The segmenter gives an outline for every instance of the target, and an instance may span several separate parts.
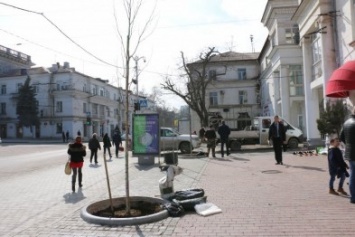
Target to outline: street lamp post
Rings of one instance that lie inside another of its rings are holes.
[[[146,60],[144,56],[141,57],[135,56],[134,55],[133,59],[135,62],[135,69],[136,79],[132,81],[136,84],[136,92],[137,100],[136,102],[138,107],[139,99],[139,97],[138,92],[139,94],[138,87],[138,79],[139,75],[138,70],[138,61],[141,59],[143,59],[143,62],[146,62]]]

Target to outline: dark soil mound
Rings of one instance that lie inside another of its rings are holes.
[[[138,201],[136,202],[132,202],[131,204],[130,213],[126,213],[126,205],[124,204],[118,206],[114,206],[113,209],[113,213],[110,206],[102,210],[97,211],[91,214],[93,215],[101,217],[114,218],[121,218],[136,217],[149,215],[160,212],[164,209],[160,204],[143,201]]]

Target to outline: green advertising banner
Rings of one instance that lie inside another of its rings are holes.
[[[159,119],[159,114],[134,114],[133,119],[133,125],[132,148],[132,155],[159,155],[159,142],[160,138]]]

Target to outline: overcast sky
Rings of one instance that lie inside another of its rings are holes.
[[[67,62],[78,71],[93,77],[108,79],[112,84],[124,86],[124,82],[122,78],[122,60],[120,44],[114,17],[115,8],[121,33],[125,34],[125,18],[122,11],[122,0],[63,0],[59,1],[47,0],[0,0],[0,3],[4,3],[35,12],[44,13],[45,18],[39,14],[23,11],[0,4],[0,45],[20,51],[31,56],[34,63],[38,66],[49,67],[57,62],[61,64]],[[252,52],[250,35],[253,35],[254,48],[256,52],[260,51],[267,37],[267,29],[260,23],[267,0],[157,0],[153,22],[149,28],[149,36],[140,44],[136,55],[140,57],[145,56],[146,62],[139,60],[139,68],[143,70],[139,76],[139,90],[143,89],[150,94],[152,86],[159,86],[165,74],[179,75],[178,67],[181,63],[180,54],[182,50],[190,62],[195,60],[198,55],[209,47],[214,47],[221,52],[232,50],[238,52]],[[145,0],[139,20],[138,28],[142,28],[142,24],[153,10],[153,0]],[[185,103],[176,96],[164,95],[168,106],[178,108]],[[70,38],[98,58],[106,63],[100,61],[82,50],[62,34],[45,17],[51,21]],[[130,89],[136,91],[134,85]],[[134,60],[130,65],[134,67]]]

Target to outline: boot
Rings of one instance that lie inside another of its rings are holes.
[[[332,188],[329,189],[329,194],[338,195],[340,195]]]
[[[80,171],[78,176],[79,180],[79,186],[81,189],[82,185],[82,174]]]
[[[72,182],[72,191],[75,192],[75,182]]]
[[[337,192],[343,194],[344,195],[348,195],[342,187],[340,188],[338,188]]]

